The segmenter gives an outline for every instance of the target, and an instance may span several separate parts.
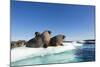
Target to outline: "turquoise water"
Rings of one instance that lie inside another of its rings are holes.
[[[78,62],[93,61],[95,60],[95,46],[93,45],[84,45],[80,47],[77,47],[77,49],[69,50],[68,52],[68,50],[63,52],[54,54],[50,54],[43,56],[39,56],[28,58],[14,62],[11,62],[11,66],[15,66],[26,65],[36,65],[40,64],[38,65],[43,64],[47,64],[62,63],[67,63]]]

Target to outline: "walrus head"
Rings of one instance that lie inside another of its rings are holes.
[[[47,32],[50,34],[53,32],[49,31]]]
[[[40,32],[35,32],[35,36],[40,36],[41,35]]]
[[[63,39],[65,39],[65,37],[67,36],[63,35]]]

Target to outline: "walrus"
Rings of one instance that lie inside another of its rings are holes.
[[[65,40],[65,35],[60,34],[58,35],[57,35],[51,38],[50,41],[49,46],[63,46],[63,43],[62,45],[64,38]]]
[[[43,43],[43,47],[46,48],[47,48],[47,47],[49,44],[51,37],[51,31],[47,30],[45,31],[41,34],[41,35]]]
[[[11,41],[11,50],[12,48],[21,47],[25,46],[26,42],[25,40],[20,40],[16,41]]]
[[[26,43],[26,47],[34,47],[35,48],[42,47],[43,42],[41,37],[41,33],[39,32],[35,32],[35,37],[31,39]]]

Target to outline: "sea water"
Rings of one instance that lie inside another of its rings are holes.
[[[82,62],[95,61],[95,44],[85,44],[79,45],[78,43],[78,47],[76,44],[73,45],[75,48],[76,49],[66,50],[63,52],[56,53],[43,55],[44,56],[38,55],[40,56],[33,56],[32,58],[32,56],[28,58],[22,59],[17,61],[11,62],[11,66],[16,66],[29,65],[33,65],[48,64],[55,64],[59,63],[57,64],[62,63],[67,63]]]

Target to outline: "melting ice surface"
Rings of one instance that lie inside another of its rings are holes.
[[[23,47],[15,48],[11,50],[11,66],[24,65],[30,65],[45,64],[60,63],[65,63],[74,62],[81,61],[81,59],[77,59],[76,56],[77,58],[76,53],[77,46],[78,47],[80,47],[84,44],[79,44],[75,42],[71,43],[64,43],[63,42],[64,46],[53,47],[49,47],[45,49],[46,48],[31,48]]]

